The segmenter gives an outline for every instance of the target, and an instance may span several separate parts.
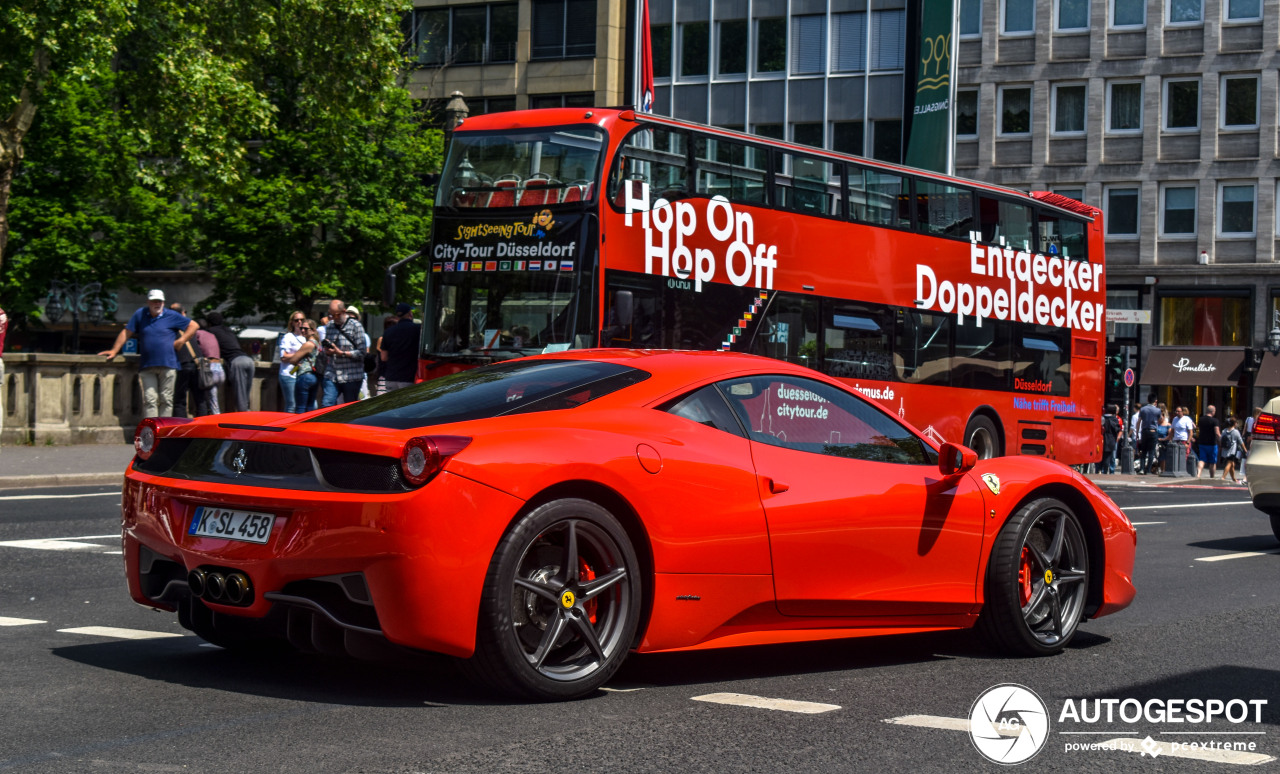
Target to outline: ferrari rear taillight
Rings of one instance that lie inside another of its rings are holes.
[[[1257,418],[1254,425],[1253,434],[1254,438],[1263,438],[1272,440],[1276,440],[1278,435],[1280,435],[1280,418],[1273,414],[1265,413],[1261,413]]]
[[[138,457],[145,461],[150,458],[156,447],[159,437],[159,429],[166,426],[184,424],[190,422],[190,418],[160,417],[153,417],[142,420],[135,430],[134,445]]]
[[[407,482],[412,486],[421,486],[435,476],[444,466],[449,457],[464,449],[471,441],[470,437],[448,436],[435,437],[421,436],[410,439],[406,444],[401,456],[401,470]]]

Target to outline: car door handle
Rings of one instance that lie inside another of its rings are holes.
[[[780,482],[772,478],[767,478],[768,487],[770,492],[774,494],[778,494],[783,493],[789,490],[789,485]]]

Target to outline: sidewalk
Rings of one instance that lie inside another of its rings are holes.
[[[0,489],[16,489],[37,487],[111,484],[122,485],[125,468],[134,455],[133,444],[91,444],[56,446],[0,446]]]
[[[1198,479],[1190,476],[1178,477],[1165,477],[1157,475],[1117,474],[1086,474],[1086,477],[1099,486],[1141,487],[1188,486],[1236,488],[1248,493],[1247,485],[1241,484],[1234,484],[1223,479],[1219,473],[1211,479],[1207,474]]]

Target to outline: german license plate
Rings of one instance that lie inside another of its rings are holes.
[[[202,506],[196,509],[189,530],[189,535],[220,538],[253,543],[267,543],[274,524],[275,515],[262,513],[233,510],[217,507]]]

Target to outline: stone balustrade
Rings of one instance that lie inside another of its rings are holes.
[[[110,361],[95,355],[77,355],[6,353],[3,357],[3,423],[0,429],[0,444],[65,444],[130,442],[142,414],[142,392],[137,376],[137,355],[121,355]],[[281,409],[277,364],[257,361],[251,398],[251,409],[273,411]],[[218,386],[220,407],[228,406],[224,385]]]

